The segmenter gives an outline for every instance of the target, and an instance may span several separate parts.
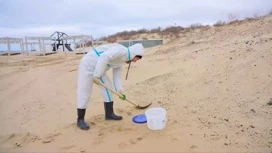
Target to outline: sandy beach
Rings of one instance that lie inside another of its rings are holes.
[[[267,105],[272,97],[272,15],[261,19],[233,23],[224,26],[193,30],[185,34],[181,34],[179,38],[167,42],[162,45],[146,49],[144,58],[131,66],[128,80],[125,80],[127,64],[123,68],[123,78],[124,92],[130,100],[140,104],[153,103],[149,108],[156,107],[162,107],[167,110],[167,124],[165,129],[157,131],[148,130],[147,124],[136,124],[132,122],[133,116],[144,113],[147,109],[143,110],[136,109],[130,104],[115,97],[115,112],[123,116],[123,121],[105,121],[104,116],[103,100],[97,86],[94,86],[94,91],[85,118],[90,127],[90,131],[82,131],[76,127],[76,97],[78,65],[83,55],[70,55],[56,54],[45,56],[32,56],[20,55],[0,57],[0,152],[272,152],[272,105]],[[111,70],[107,73],[111,76]]]

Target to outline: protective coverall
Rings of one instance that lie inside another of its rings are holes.
[[[128,47],[115,43],[113,44],[109,44],[100,46],[95,48],[87,53],[80,61],[78,78],[77,97],[78,119],[77,121],[79,128],[86,130],[90,128],[84,121],[85,111],[90,101],[90,97],[92,93],[93,81],[94,79],[98,79],[107,86],[113,89],[114,87],[117,92],[122,92],[122,80],[121,73],[122,65],[134,58],[136,56],[143,56],[144,52],[144,47],[139,43]],[[113,109],[113,100],[112,93],[108,90],[101,86],[100,87],[101,92],[104,99],[105,114],[105,118],[108,119],[119,120],[123,118],[114,114]],[[109,79],[106,73],[112,67],[113,77],[113,84]]]

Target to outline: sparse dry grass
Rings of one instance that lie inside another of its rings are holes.
[[[223,21],[220,20],[216,22],[213,26],[217,27],[222,26],[227,24],[225,23],[227,22]]]
[[[269,13],[268,14],[268,15],[272,15],[272,8]]]
[[[154,39],[169,38],[171,39],[180,38],[180,34],[184,34],[193,30],[201,29],[201,31],[211,28],[212,27],[208,25],[205,26],[199,23],[193,23],[195,24],[191,24],[189,27],[175,26],[169,26],[165,28],[158,27],[149,30],[144,28],[138,30],[124,31],[111,35],[107,37],[102,37],[98,40],[103,40],[108,42],[111,43],[116,42],[119,40],[124,40],[137,39],[146,39],[146,40],[151,38]],[[211,26],[217,27],[228,25],[239,24],[246,21],[250,21],[257,20],[261,18],[262,17],[255,13],[252,17],[249,17],[242,20],[239,20],[239,19],[238,15],[234,14],[228,14],[228,21],[219,20]],[[268,15],[272,15],[272,10],[266,15],[267,16]],[[139,36],[143,34],[147,34],[150,36]]]

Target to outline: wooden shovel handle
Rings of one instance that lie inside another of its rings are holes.
[[[113,93],[120,97],[123,97],[123,95],[106,86],[106,85],[102,83],[98,84],[109,90]],[[126,100],[126,101],[136,106],[137,108],[138,106],[138,105],[134,103],[127,99]]]

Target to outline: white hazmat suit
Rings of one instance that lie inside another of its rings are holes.
[[[78,99],[77,100],[77,107],[80,109],[86,109],[90,100],[90,97],[92,93],[93,80],[98,79],[107,86],[114,89],[118,92],[122,92],[122,83],[121,70],[122,66],[126,61],[130,61],[132,59],[137,55],[142,57],[144,53],[144,48],[142,44],[136,44],[129,47],[128,48],[119,44],[115,43],[113,44],[103,45],[95,48],[87,53],[81,60],[79,67],[78,85],[77,94]],[[112,93],[103,87],[99,87],[101,88],[102,95],[104,99],[104,102],[111,102],[113,101],[112,97]],[[112,67],[113,75],[113,86],[105,72],[109,70]]]

